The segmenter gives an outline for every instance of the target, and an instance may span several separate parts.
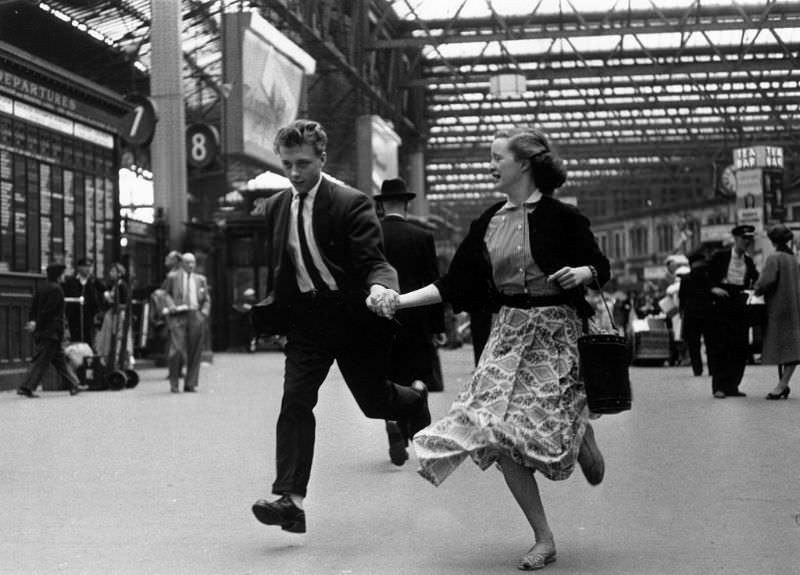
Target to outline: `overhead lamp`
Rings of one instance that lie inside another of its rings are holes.
[[[526,78],[524,74],[508,73],[493,74],[489,79],[489,92],[493,97],[500,98],[506,98],[519,96],[526,91]]]

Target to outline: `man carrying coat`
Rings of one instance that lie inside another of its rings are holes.
[[[747,252],[753,245],[755,234],[755,226],[743,224],[733,228],[731,232],[734,239],[734,247],[719,250],[712,255],[708,267],[707,279],[711,300],[708,329],[706,336],[709,367],[712,377],[712,393],[715,398],[742,397],[747,395],[738,389],[743,376],[748,355],[748,328],[745,309],[747,296],[744,290],[752,288],[758,278],[758,273],[752,258]]]
[[[407,220],[407,204],[416,194],[407,190],[406,183],[399,178],[385,180],[382,184],[380,194],[374,196],[375,201],[382,207],[383,215],[381,222],[387,260],[397,270],[401,293],[409,292],[432,283],[439,278],[434,239],[430,232]],[[441,391],[442,387],[434,372],[437,365],[437,351],[434,341],[435,334],[444,333],[443,307],[439,305],[401,310],[394,317],[399,323],[392,345],[389,378],[396,383],[409,386],[416,380],[423,381],[430,391]],[[406,441],[396,422],[387,421],[390,461],[400,467],[408,458]]]
[[[391,383],[386,379],[392,334],[392,322],[370,312],[365,303],[388,306],[390,291],[399,289],[396,273],[384,257],[380,226],[373,206],[366,194],[334,182],[321,175],[326,159],[327,135],[319,122],[298,120],[278,130],[274,147],[292,187],[270,197],[264,205],[266,231],[267,297],[263,303],[273,308],[271,332],[287,335],[283,398],[277,424],[276,452],[277,476],[270,489],[280,497],[275,501],[258,500],[251,509],[259,522],[279,526],[287,532],[302,533],[307,529],[303,504],[312,465],[315,437],[314,408],[322,385],[334,360],[357,403],[367,418],[399,420],[409,437],[430,423],[426,387],[421,383],[410,388]]]

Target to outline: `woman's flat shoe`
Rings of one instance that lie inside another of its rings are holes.
[[[521,558],[517,566],[519,570],[530,571],[543,569],[547,565],[556,561],[556,552],[554,551],[548,553],[534,552],[533,547],[526,555]]]
[[[789,386],[777,394],[769,393],[766,395],[766,399],[770,400],[787,399],[789,395],[790,391]]]

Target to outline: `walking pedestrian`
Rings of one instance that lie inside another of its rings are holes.
[[[484,309],[496,313],[488,342],[470,382],[458,396],[446,416],[418,433],[413,441],[422,476],[438,487],[468,456],[483,470],[498,462],[508,486],[534,531],[535,544],[519,561],[519,569],[537,570],[556,560],[556,543],[541,501],[535,471],[554,481],[569,478],[577,460],[591,485],[602,482],[605,466],[588,419],[585,389],[578,375],[578,338],[593,309],[585,299],[585,285],[602,286],[610,277],[609,261],[599,249],[587,219],[577,209],[553,198],[553,193],[567,178],[563,163],[542,131],[522,126],[496,135],[492,144],[490,162],[495,188],[508,198],[492,206],[471,224],[468,234],[459,247],[446,275],[435,283],[394,299],[398,309],[449,300],[456,310]]]
[[[65,305],[63,291],[60,285],[64,280],[65,265],[58,263],[52,263],[46,267],[46,281],[35,292],[29,314],[29,320],[25,327],[33,334],[35,350],[30,367],[23,382],[17,390],[17,394],[29,398],[39,397],[35,392],[51,365],[66,385],[71,396],[79,393],[78,380],[67,364],[67,360],[62,345],[64,337],[65,320],[64,322]]]
[[[170,320],[170,341],[168,362],[170,389],[172,393],[180,393],[180,367],[185,366],[185,374],[183,391],[189,393],[196,392],[199,384],[199,375],[204,331],[210,312],[211,300],[205,275],[196,272],[196,258],[193,253],[187,252],[182,254],[182,267],[169,273],[164,283],[166,309],[162,311]]]
[[[717,250],[712,255],[708,267],[707,288],[711,295],[711,310],[706,340],[710,370],[712,377],[712,392],[714,398],[739,397],[747,395],[738,389],[744,373],[748,355],[748,328],[745,309],[747,298],[746,290],[752,288],[758,278],[758,273],[752,258],[747,252],[753,247],[755,233],[754,226],[741,223],[730,230],[735,242],[731,248]]]
[[[366,417],[399,421],[404,432],[410,437],[430,422],[425,385],[418,381],[409,389],[386,380],[393,324],[368,311],[365,299],[369,293],[371,305],[383,306],[389,289],[398,290],[397,272],[385,261],[379,221],[368,195],[328,179],[321,173],[327,157],[327,134],[318,122],[300,119],[278,130],[274,147],[292,187],[270,197],[265,204],[265,229],[269,231],[265,256],[267,271],[265,304],[271,304],[272,332],[287,335],[283,398],[277,423],[276,476],[271,492],[280,497],[273,501],[259,500],[251,507],[258,521],[296,533],[306,532],[306,519],[303,503],[309,481],[315,442],[314,410],[319,390],[335,360],[350,391]]]
[[[682,336],[688,352],[693,374],[700,377],[703,373],[703,361],[701,353],[701,339],[708,339],[705,335],[709,327],[708,320],[712,303],[712,297],[708,287],[706,258],[702,252],[693,252],[688,256],[690,272],[681,279],[678,295],[682,325]]]
[[[793,238],[793,232],[783,224],[777,224],[768,231],[767,235],[776,250],[767,257],[760,276],[755,285],[755,294],[765,296],[767,312],[761,358],[763,364],[777,364],[779,368],[779,381],[775,388],[767,394],[766,399],[787,399],[790,392],[789,382],[800,359],[800,268],[793,252],[789,245]]]
[[[385,180],[382,184],[380,193],[373,197],[384,213],[381,224],[387,261],[394,267],[398,274],[400,290],[406,292],[422,287],[436,280],[439,276],[433,235],[407,219],[408,203],[416,194],[408,190],[405,182],[399,178]],[[398,323],[393,341],[388,378],[397,384],[409,386],[415,381],[422,381],[430,391],[443,391],[442,384],[435,376],[436,357],[438,353],[434,342],[435,334],[441,334],[445,331],[442,305],[400,311],[395,316]],[[391,463],[400,466],[408,459],[406,438],[396,421],[386,421],[386,428],[389,441],[389,451]]]

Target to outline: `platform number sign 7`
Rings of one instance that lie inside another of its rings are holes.
[[[157,120],[157,111],[154,103],[149,97],[139,94],[131,94],[125,98],[133,107],[121,118],[119,132],[123,140],[129,144],[137,146],[143,146],[149,144],[152,140],[154,133]]]
[[[212,164],[216,159],[219,152],[219,132],[215,127],[207,124],[193,124],[187,128],[186,137],[186,144],[187,162],[191,167],[198,168],[203,168]]]

